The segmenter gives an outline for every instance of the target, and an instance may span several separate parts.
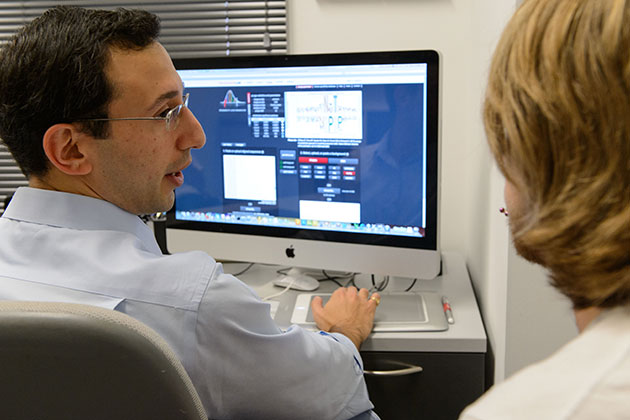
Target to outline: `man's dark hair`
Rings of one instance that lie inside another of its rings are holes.
[[[44,175],[49,167],[42,145],[43,135],[50,126],[59,123],[69,123],[84,118],[107,118],[107,106],[112,98],[114,88],[105,76],[105,68],[108,62],[110,46],[125,50],[140,50],[157,40],[160,28],[159,18],[149,12],[140,10],[117,9],[113,11],[84,9],[78,7],[60,6],[47,11],[17,32],[0,51],[0,136],[7,146],[25,175]],[[97,138],[107,137],[107,122],[87,122],[82,124],[82,130]]]

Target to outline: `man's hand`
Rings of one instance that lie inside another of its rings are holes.
[[[339,288],[333,293],[325,306],[322,306],[322,299],[318,296],[314,297],[311,303],[311,307],[314,319],[318,327],[324,331],[341,333],[348,337],[355,345],[359,349],[361,344],[368,336],[372,329],[376,307],[380,301],[379,293],[375,293],[370,297],[367,289],[363,288],[359,291],[353,286],[346,288]]]

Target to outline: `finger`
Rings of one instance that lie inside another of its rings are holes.
[[[368,303],[373,310],[375,310],[378,305],[379,305],[381,300],[381,296],[377,293],[373,293],[370,297],[368,301]]]
[[[369,292],[368,289],[364,288],[361,288],[359,291],[359,296],[364,299],[368,299]]]
[[[347,289],[347,293],[351,295],[356,295],[357,293],[357,288],[353,286],[350,286],[345,289]]]
[[[315,296],[312,300],[310,305],[314,320],[318,323],[318,321],[322,316],[324,309],[322,304],[323,302],[322,298],[319,296]]]
[[[319,296],[314,296],[312,300],[311,301],[311,309],[314,313],[319,310],[323,309],[323,301],[321,297]]]
[[[344,287],[339,287],[331,294],[334,295],[344,295],[346,292],[346,288]]]

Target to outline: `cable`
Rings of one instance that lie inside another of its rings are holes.
[[[246,268],[239,272],[232,275],[236,277],[241,275],[243,274],[253,267],[255,263],[249,263],[249,264]]]
[[[356,272],[355,274],[354,272],[352,276],[351,276],[343,287],[353,286],[356,287],[358,286],[355,283]]]
[[[329,277],[319,280],[320,282],[325,281],[331,281],[336,284],[336,285],[340,287],[344,287],[336,278],[330,277]]]
[[[325,279],[338,279],[349,278],[355,275],[355,273],[349,272],[348,272],[344,274],[335,276],[330,276],[332,275],[328,274],[326,270],[322,269],[322,273],[325,277]]]
[[[293,283],[294,283],[295,279],[292,279],[290,283],[281,291],[277,293],[264,297],[260,300],[265,301],[277,297],[285,293],[289,290]]]
[[[375,279],[375,277],[372,273],[371,278],[372,282],[372,286],[369,291],[371,292],[376,291],[382,291],[388,286],[389,282],[390,276],[384,276],[383,280],[377,285]]]
[[[276,273],[282,275],[287,275],[288,271],[292,268],[288,267],[286,268],[276,270]]]
[[[323,281],[330,281],[334,282],[337,286],[342,287],[347,287],[351,281],[353,283],[354,278],[356,275],[356,273],[349,272],[343,275],[336,276],[332,276],[327,273],[326,270],[322,270],[322,274],[324,275],[324,278],[319,280],[320,282]],[[338,281],[339,280],[345,280],[343,279],[348,279],[348,281],[345,286]]]
[[[408,288],[403,291],[407,292],[410,291],[414,286],[416,283],[418,279],[419,278],[414,278],[411,284]]]
[[[389,284],[390,276],[388,275],[389,276],[385,276],[385,277],[379,288],[376,290],[380,291],[384,290],[388,285]]]

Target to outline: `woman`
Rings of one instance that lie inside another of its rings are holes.
[[[490,148],[506,180],[505,197],[511,231],[516,249],[521,256],[548,269],[551,283],[571,300],[580,334],[548,359],[527,368],[495,387],[462,413],[461,419],[630,419],[630,2],[623,0],[526,0],[507,25],[495,53],[491,67],[484,108],[484,121]]]

